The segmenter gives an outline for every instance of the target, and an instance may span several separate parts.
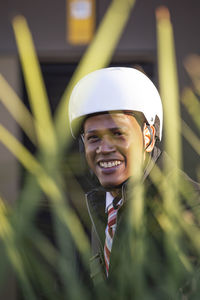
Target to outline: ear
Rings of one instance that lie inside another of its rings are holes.
[[[144,148],[146,152],[151,152],[153,150],[155,143],[155,129],[153,125],[150,125],[144,124],[143,132],[144,142]]]

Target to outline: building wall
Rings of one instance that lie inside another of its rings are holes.
[[[170,9],[172,21],[174,27],[177,50],[180,58],[185,56],[189,52],[199,51],[200,46],[197,40],[200,32],[198,15],[200,4],[198,0],[194,0],[190,2],[186,0],[181,1],[181,6],[179,1],[168,0],[164,1],[160,0],[137,0],[129,21],[118,46],[116,51],[131,51],[135,53],[152,52],[156,51],[155,11],[158,6],[164,4]],[[66,40],[66,4],[65,0],[55,1],[51,0],[35,1],[33,5],[32,1],[18,0],[14,1],[8,0],[1,4],[0,17],[0,35],[1,39],[0,48],[0,53],[15,53],[16,49],[14,37],[11,24],[11,20],[15,15],[20,14],[24,15],[27,20],[33,35],[38,52],[46,56],[51,55],[56,57],[62,55],[66,57],[73,51],[78,54],[82,54],[84,47],[71,46]],[[104,0],[97,0],[96,8],[97,12],[97,22],[98,24],[107,8],[110,1]]]

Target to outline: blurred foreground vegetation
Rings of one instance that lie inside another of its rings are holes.
[[[134,299],[199,299],[200,288],[199,281],[200,234],[198,226],[198,205],[192,214],[182,215],[179,201],[182,197],[187,205],[191,206],[193,190],[191,186],[181,182],[177,171],[171,181],[166,177],[169,165],[164,166],[164,170],[157,169],[152,180],[160,192],[161,201],[151,205],[152,214],[162,229],[162,237],[166,261],[162,261],[153,244],[151,246],[145,225],[145,213],[149,201],[143,198],[142,187],[138,186],[139,203],[132,201],[124,239],[130,249],[130,256],[125,258],[120,254],[123,266],[119,275],[116,290],[110,289],[103,281],[93,288],[89,276],[90,242],[89,237],[90,227],[84,201],[84,185],[80,179],[84,177],[84,165],[82,168],[79,155],[70,148],[72,143],[67,120],[67,105],[70,93],[75,83],[88,72],[109,65],[114,50],[134,5],[134,1],[121,1],[113,0],[92,43],[86,52],[64,94],[53,118],[50,112],[49,103],[36,53],[26,20],[20,15],[12,21],[31,108],[32,115],[26,108],[4,78],[0,74],[0,99],[38,151],[34,156],[5,128],[0,124],[0,140],[16,157],[25,170],[25,178],[16,202],[13,206],[8,205],[6,199],[0,199],[0,241],[1,253],[0,286],[2,290],[9,274],[8,270],[12,270],[16,278],[19,291],[19,299],[88,299]],[[165,148],[178,169],[182,169],[182,155],[181,134],[187,140],[196,152],[200,153],[200,139],[180,117],[180,99],[190,115],[198,133],[200,129],[200,106],[199,102],[200,92],[200,62],[198,56],[192,55],[185,63],[185,67],[191,79],[191,86],[185,88],[180,96],[179,93],[173,37],[173,30],[168,10],[164,7],[156,11],[157,28],[159,85],[164,108],[165,132]],[[190,248],[194,250],[196,262],[192,263],[188,256]],[[154,279],[154,286],[149,285],[146,273]],[[101,44],[105,45],[104,54],[101,50]],[[134,216],[136,221],[132,222],[131,216]]]

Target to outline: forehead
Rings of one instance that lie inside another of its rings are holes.
[[[93,131],[110,129],[115,128],[124,128],[137,127],[138,125],[137,121],[136,120],[133,116],[122,113],[107,113],[105,114],[101,114],[93,116],[90,117],[85,120],[84,125],[84,132],[86,133],[89,131]]]

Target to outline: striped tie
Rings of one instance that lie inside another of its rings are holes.
[[[108,221],[107,226],[105,232],[106,237],[105,240],[104,251],[104,255],[106,270],[107,278],[108,276],[109,266],[111,250],[112,248],[113,239],[116,228],[117,213],[119,208],[119,207],[115,209],[113,206],[113,204],[111,204],[108,209]]]

